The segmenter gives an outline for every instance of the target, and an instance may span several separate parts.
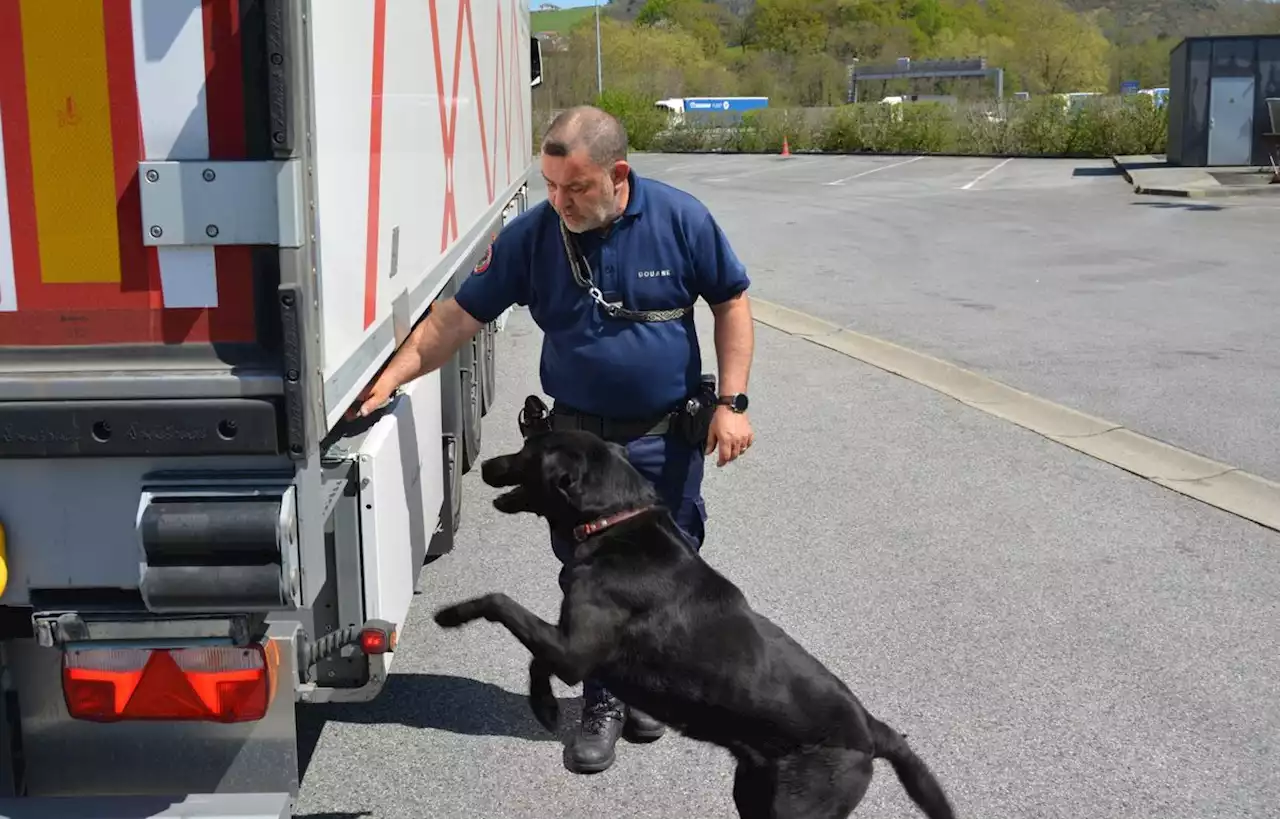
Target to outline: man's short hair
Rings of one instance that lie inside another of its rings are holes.
[[[602,168],[610,168],[615,162],[627,159],[628,142],[625,128],[619,120],[610,114],[594,106],[584,105],[568,109],[557,115],[548,128],[541,145],[542,152],[550,156],[565,157],[581,146],[585,146],[592,162]]]

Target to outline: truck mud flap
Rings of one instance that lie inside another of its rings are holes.
[[[286,793],[263,793],[259,794],[205,794],[182,797],[59,797],[0,799],[0,819],[290,819],[292,812],[290,795]]]

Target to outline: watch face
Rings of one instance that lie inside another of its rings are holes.
[[[747,409],[748,401],[746,394],[736,394],[728,397],[727,404],[730,408],[736,412],[743,412]]]

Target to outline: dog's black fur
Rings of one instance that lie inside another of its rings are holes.
[[[742,819],[845,819],[861,801],[871,781],[874,758],[888,759],[909,796],[930,819],[953,819],[953,810],[935,777],[895,730],[871,716],[845,684],[768,619],[753,611],[738,588],[706,563],[688,544],[648,481],[628,463],[624,449],[588,433],[566,431],[532,434],[520,452],[484,461],[481,476],[492,487],[514,487],[494,500],[494,507],[505,513],[531,512],[546,518],[554,531],[571,538],[574,527],[619,513],[649,509],[583,538],[577,546],[557,628],[502,594],[491,594],[439,610],[436,623],[450,629],[481,618],[504,625],[532,654],[529,700],[535,716],[554,733],[559,709],[549,681],[553,674],[572,686],[589,675],[600,679],[617,697],[693,738],[727,748],[738,760],[733,796]]]

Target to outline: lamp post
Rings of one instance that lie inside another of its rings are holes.
[[[600,15],[599,0],[595,0],[594,6],[595,10],[596,55],[597,69],[598,95],[602,95],[603,91],[602,68],[601,49],[600,26]]]

